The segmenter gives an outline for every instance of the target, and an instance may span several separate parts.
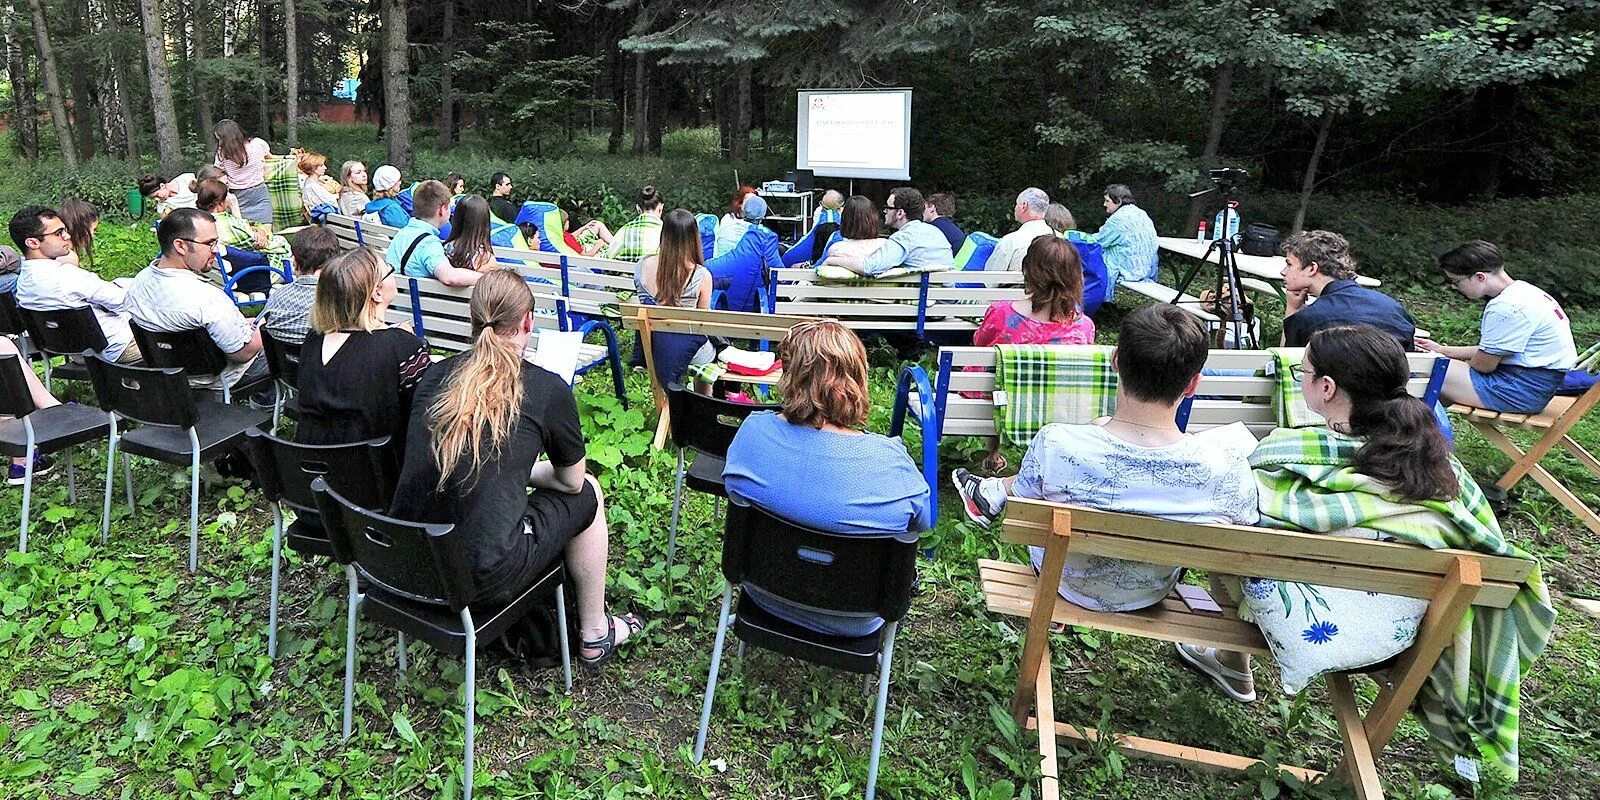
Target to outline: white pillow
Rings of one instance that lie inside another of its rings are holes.
[[[1246,611],[1262,632],[1280,668],[1280,677],[1285,693],[1296,694],[1324,673],[1350,670],[1378,664],[1406,650],[1411,645],[1428,606],[1427,600],[1274,580],[1246,578],[1242,582]]]

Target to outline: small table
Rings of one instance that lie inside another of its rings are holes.
[[[758,195],[766,199],[797,201],[799,209],[799,216],[779,215],[769,214],[764,220],[770,223],[781,223],[794,224],[796,231],[796,240],[802,238],[810,231],[813,215],[812,210],[813,194],[809,192],[758,192]]]

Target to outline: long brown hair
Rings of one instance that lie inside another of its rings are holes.
[[[93,262],[94,224],[100,219],[100,211],[92,204],[78,198],[67,198],[58,208],[59,217],[71,235],[73,248],[89,263]]]
[[[875,203],[868,197],[861,195],[853,195],[845,201],[840,218],[840,233],[843,238],[854,240],[870,240],[878,238],[880,232],[878,211]]]
[[[1404,352],[1395,337],[1368,326],[1341,326],[1320,330],[1310,338],[1304,355],[1315,375],[1331,378],[1350,401],[1350,434],[1365,440],[1353,459],[1355,470],[1391,487],[1400,498],[1413,501],[1455,499],[1461,488],[1450,462],[1449,448],[1428,407],[1405,391],[1411,372]]]
[[[826,320],[799,324],[791,328],[779,348],[785,364],[779,383],[784,417],[790,423],[820,429],[826,424],[857,429],[865,425],[869,409],[867,356],[864,347],[855,333],[837,322]]]
[[[213,130],[217,145],[217,151],[222,161],[231,162],[236,165],[242,165],[248,160],[247,139],[241,127],[233,119],[223,119],[216,124]]]
[[[445,243],[449,253],[448,258],[453,267],[475,271],[477,261],[481,254],[491,250],[489,209],[487,199],[475,194],[464,197],[457,205],[452,219],[450,236]]]
[[[1051,322],[1071,322],[1079,315],[1083,297],[1083,271],[1081,258],[1075,246],[1065,239],[1051,235],[1043,235],[1034,239],[1025,254],[1022,264],[1025,291],[1034,309],[1046,314]]]
[[[509,438],[522,406],[522,351],[513,338],[533,308],[533,295],[521,276],[510,270],[498,270],[484,275],[473,288],[469,307],[474,344],[446,380],[439,395],[428,408],[431,436],[430,451],[440,472],[438,490],[445,490],[458,466],[466,466],[461,482],[470,482],[487,458],[499,458],[501,448]]]
[[[661,237],[655,279],[657,305],[678,306],[681,295],[694,273],[704,262],[700,234],[693,213],[679,207],[663,215]]]
[[[227,208],[228,188],[221,179],[205,179],[198,182],[196,207],[204,211],[215,213],[220,213]]]

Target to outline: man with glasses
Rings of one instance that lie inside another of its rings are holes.
[[[894,231],[879,250],[868,256],[849,254],[830,255],[825,263],[840,266],[865,276],[877,276],[891,269],[901,267],[920,272],[954,269],[954,261],[950,243],[938,228],[923,221],[926,200],[918,190],[908,187],[897,187],[892,190],[883,208],[883,224]]]
[[[134,321],[148,331],[176,333],[203,327],[230,363],[218,376],[189,375],[191,387],[218,391],[265,377],[268,371],[265,359],[258,358],[262,348],[260,334],[252,323],[241,314],[232,299],[219,286],[202,277],[215,266],[219,236],[213,214],[195,209],[176,209],[159,223],[157,234],[161,254],[136,276],[127,290],[127,305]]]
[[[54,209],[31,204],[17,211],[9,223],[10,235],[22,252],[23,259],[16,285],[16,300],[21,308],[36,311],[52,311],[91,307],[107,341],[107,347],[102,353],[105,357],[123,363],[139,363],[142,357],[132,337],[124,285],[105,280],[93,272],[56,260],[72,252],[71,234]]]

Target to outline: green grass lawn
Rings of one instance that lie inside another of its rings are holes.
[[[344,613],[342,574],[328,565],[291,556],[285,570],[279,659],[265,655],[271,515],[258,493],[243,485],[214,485],[203,493],[200,572],[186,570],[187,477],[149,462],[137,466],[138,511],[115,506],[109,544],[98,542],[104,447],[80,452],[76,504],[60,467],[36,489],[30,553],[8,553],[0,573],[0,797],[425,798],[460,791],[460,662],[414,646],[408,676],[397,675],[391,636],[363,625],[355,737],[339,741]],[[742,664],[728,658],[703,766],[689,760],[720,594],[720,532],[709,500],[690,492],[675,568],[662,568],[674,458],[649,449],[648,388],[642,375],[629,375],[632,410],[621,410],[601,373],[579,386],[591,460],[608,494],[612,532],[610,594],[616,610],[636,610],[651,621],[645,633],[598,676],[578,675],[571,695],[561,693],[559,669],[533,670],[491,655],[479,661],[478,792],[483,798],[811,798],[860,796],[865,775],[872,706],[858,679],[752,650]],[[934,559],[922,564],[920,590],[896,649],[879,796],[994,800],[1037,793],[1036,753],[1005,712],[1015,674],[1020,626],[983,609],[975,561],[1002,551],[993,533],[967,524],[945,489]],[[1331,767],[1340,745],[1321,689],[1291,699],[1275,688],[1270,664],[1262,672],[1260,701],[1245,707],[1225,699],[1155,643],[1113,635],[1072,633],[1055,638],[1057,718],[1295,763]],[[1513,540],[1539,556],[1562,610],[1553,642],[1523,688],[1522,781],[1478,788],[1482,797],[1589,798],[1600,796],[1600,622],[1574,609],[1567,597],[1600,597],[1597,539],[1529,481],[1504,526]],[[1282,786],[1264,774],[1218,776],[1089,750],[1065,749],[1062,762],[1063,798],[1342,797],[1341,788]],[[1475,794],[1434,753],[1420,727],[1408,719],[1388,751],[1383,773],[1395,798],[1440,798]],[[1478,307],[1433,289],[1404,295],[1420,322],[1444,342],[1471,341]],[[155,251],[145,223],[109,220],[101,226],[99,270],[109,275],[135,272]],[[1464,426],[1457,430],[1460,456],[1480,479],[1493,478],[1509,462]],[[886,430],[893,375],[891,357],[875,353],[873,430]],[[20,491],[0,494],[0,529],[10,550]],[[1592,501],[1600,485],[1557,458],[1559,476]],[[1572,309],[1579,340],[1600,337],[1600,315]],[[952,440],[942,449],[945,468],[971,459],[973,444]],[[1575,435],[1600,446],[1600,423],[1584,422]]]

